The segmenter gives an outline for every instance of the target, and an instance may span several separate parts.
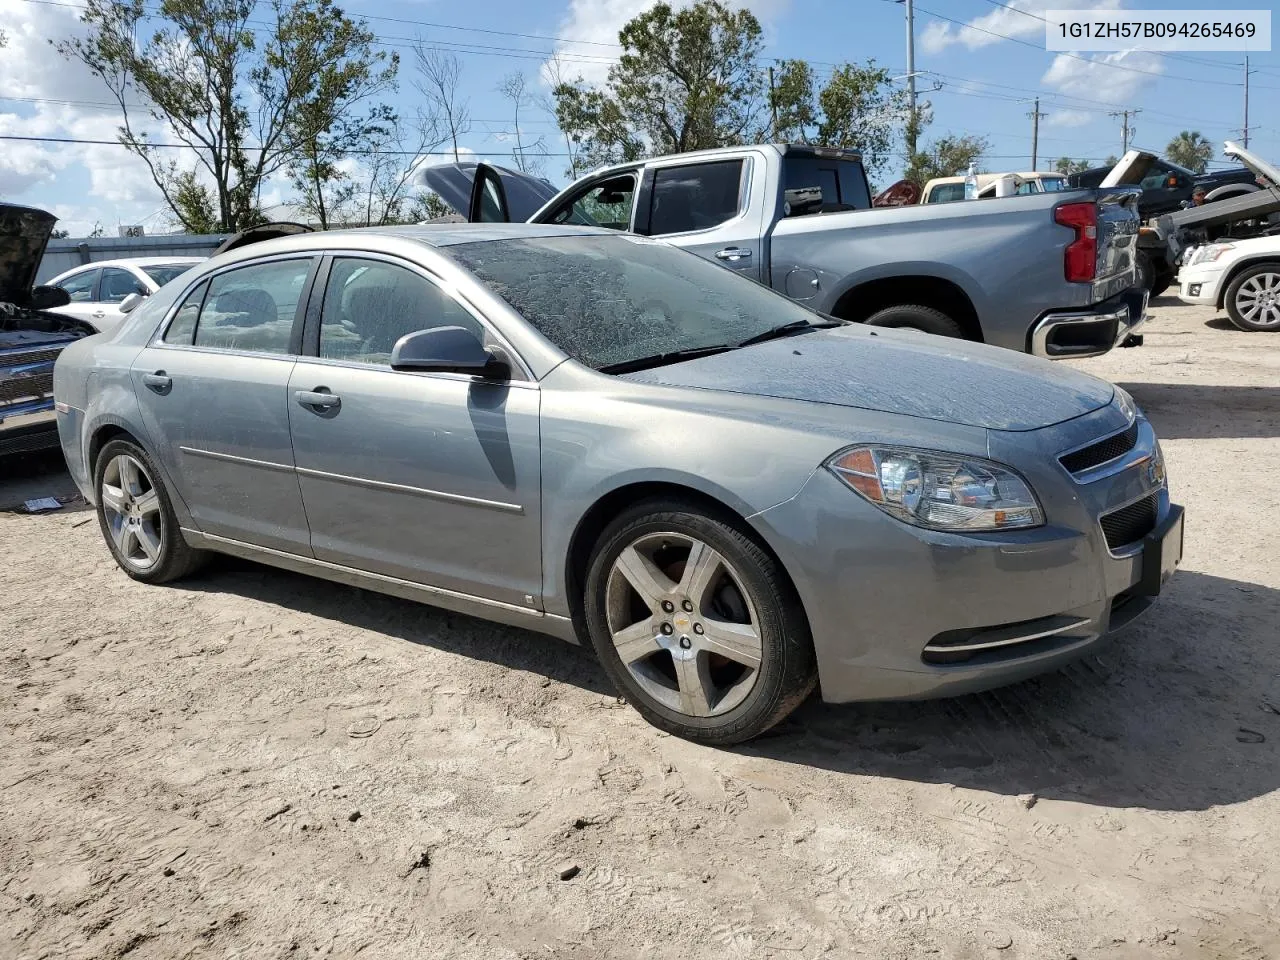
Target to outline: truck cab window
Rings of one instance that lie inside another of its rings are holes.
[[[739,211],[744,159],[730,160],[659,168],[654,171],[652,210],[650,234],[657,236],[714,228],[736,217]]]

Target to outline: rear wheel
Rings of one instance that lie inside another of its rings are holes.
[[[585,609],[591,641],[605,669],[624,697],[653,725],[683,738],[722,746],[747,740],[769,729],[801,703],[816,684],[813,649],[806,620],[794,592],[775,559],[734,525],[679,501],[655,500],[635,505],[618,518],[603,532],[588,570]]]
[[[931,307],[915,304],[903,304],[885,308],[875,313],[866,319],[865,324],[873,326],[912,329],[940,336],[963,338],[965,334],[959,323],[941,311]]]
[[[1164,293],[1172,284],[1176,278],[1176,272],[1165,267],[1157,271],[1154,278],[1151,290],[1151,297],[1157,297]]]
[[[181,534],[172,506],[157,469],[145,451],[133,442],[121,439],[108,442],[99,453],[94,470],[95,485],[98,495],[98,516],[103,536],[116,562],[132,578],[148,583],[161,583],[180,578],[194,571],[204,559],[204,554],[188,546]]]
[[[1280,262],[1259,264],[1248,268],[1235,277],[1228,287],[1224,298],[1227,311],[1232,323],[1242,330],[1251,331],[1280,331]]]

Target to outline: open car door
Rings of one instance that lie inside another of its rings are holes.
[[[421,172],[422,181],[453,209],[470,222],[525,222],[559,192],[549,181],[496,165],[466,162],[431,166]]]

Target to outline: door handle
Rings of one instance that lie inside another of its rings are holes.
[[[327,388],[320,387],[313,391],[295,391],[295,398],[299,404],[317,410],[325,410],[334,409],[340,406],[341,400],[339,396],[331,393]]]
[[[101,318],[105,317],[105,310],[100,309],[93,312],[92,316],[96,318]]]
[[[752,257],[752,252],[750,249],[737,247],[727,247],[716,252],[715,257],[721,260],[733,262]]]
[[[142,379],[144,384],[155,393],[160,394],[164,394],[168,393],[172,386],[172,378],[167,375],[162,369],[153,373],[143,375]]]

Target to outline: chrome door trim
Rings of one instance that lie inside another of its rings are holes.
[[[412,486],[333,473],[309,468],[293,467],[297,474],[391,492],[402,493],[471,506],[492,509],[508,513],[523,514],[525,509],[521,504],[490,500]]]
[[[376,592],[394,595],[475,616],[543,632],[575,644],[579,642],[570,618],[537,609],[485,598],[325,561],[206,533],[182,526],[182,535],[190,546],[228,554]]]
[[[184,446],[178,446],[181,452],[189,455],[223,461],[243,464],[266,469],[292,473],[296,468],[291,464],[283,464],[270,461],[265,461],[219,452]]]

